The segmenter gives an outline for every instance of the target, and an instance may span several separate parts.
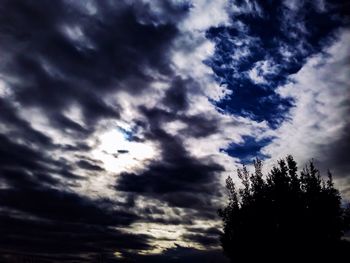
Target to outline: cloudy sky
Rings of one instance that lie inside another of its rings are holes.
[[[216,212],[225,200],[224,181],[228,174],[235,178],[236,168],[243,164],[249,165],[255,157],[264,159],[266,169],[279,158],[292,153],[301,166],[313,158],[323,172],[331,168],[344,199],[350,199],[350,15],[350,5],[342,0],[289,0],[283,1],[229,0],[0,0],[0,259],[9,261],[30,255],[47,262],[125,262],[215,262],[225,262],[219,247],[220,222]]]

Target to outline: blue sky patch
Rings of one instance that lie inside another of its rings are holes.
[[[244,164],[251,164],[255,158],[258,158],[263,160],[270,157],[262,153],[261,154],[261,149],[267,145],[272,142],[273,138],[266,138],[259,140],[258,140],[252,136],[243,136],[243,142],[241,143],[231,143],[229,147],[226,149],[220,149],[225,152],[229,155],[236,158],[240,159],[241,163]]]
[[[275,92],[278,87],[288,83],[290,75],[299,71],[308,57],[319,52],[333,39],[334,29],[341,25],[340,12],[335,7],[326,11],[318,10],[313,2],[301,3],[302,8],[294,9],[291,5],[287,5],[280,1],[254,1],[248,9],[246,1],[235,1],[235,4],[242,8],[251,10],[247,12],[232,13],[231,18],[232,25],[213,27],[208,30],[206,36],[215,43],[215,52],[211,59],[204,62],[212,68],[219,83],[226,85],[233,93],[215,105],[225,111],[257,121],[267,121],[271,128],[277,128],[284,120],[293,104],[293,100],[281,97]]]

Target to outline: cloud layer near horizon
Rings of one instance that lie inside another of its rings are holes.
[[[313,1],[301,4],[297,1],[267,4],[253,1],[177,1],[173,0],[77,1],[33,1],[5,0],[0,3],[0,222],[0,247],[4,260],[12,254],[33,254],[51,262],[95,260],[102,255],[111,261],[137,257],[140,262],[155,262],[182,256],[182,262],[218,258],[220,228],[216,212],[223,200],[223,180],[242,163],[250,163],[254,157],[265,158],[268,166],[272,160],[291,152],[302,163],[313,157],[322,163],[321,167],[334,169],[345,196],[349,195],[349,159],[343,154],[349,150],[349,45],[348,17],[340,2]]]

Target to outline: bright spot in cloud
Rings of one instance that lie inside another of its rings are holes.
[[[186,247],[190,247],[200,249],[200,247],[196,243],[183,240],[181,236],[186,233],[186,229],[181,225],[168,225],[155,223],[151,223],[145,222],[147,223],[136,223],[132,224],[131,228],[131,232],[136,235],[146,235],[150,236],[154,238],[150,243],[152,248],[147,250],[140,250],[138,254],[147,255],[152,255],[161,253],[167,249],[176,247],[177,245]],[[122,231],[124,229],[118,229]]]
[[[132,141],[128,139],[128,134],[121,130],[116,129],[112,129],[100,135],[98,139],[100,143],[92,153],[95,158],[102,161],[106,170],[110,172],[119,173],[123,172],[128,171],[128,172],[138,170],[144,168],[150,160],[154,160],[157,155],[157,151],[155,145],[152,143],[142,142],[138,142]]]
[[[114,255],[116,258],[123,259],[123,256],[121,252],[117,251],[113,253],[115,254]]]
[[[9,96],[10,94],[11,96],[11,91],[7,86],[5,82],[0,78],[0,98],[5,98]]]

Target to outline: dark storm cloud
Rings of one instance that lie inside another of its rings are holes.
[[[186,156],[187,152],[182,152],[183,156],[174,156],[172,151],[179,151],[179,149],[173,149],[178,145],[168,145],[168,153],[164,153],[163,159],[158,162],[156,161],[149,166],[146,171],[140,174],[122,173],[119,178],[116,188],[120,191],[132,192],[144,194],[167,202],[173,206],[198,208],[205,205],[215,192],[215,184],[213,187],[213,182],[215,182],[215,174],[223,169],[218,164],[206,164],[193,158]],[[194,194],[187,193],[187,191]]]
[[[161,156],[161,161],[154,160],[141,174],[129,173],[123,173],[119,176],[116,188],[120,191],[139,193],[167,202],[172,206],[197,208],[198,209],[209,204],[212,197],[218,194],[215,184],[219,172],[223,171],[223,167],[209,160],[200,160],[191,156],[184,146],[182,141],[178,136],[167,133],[162,127],[163,123],[166,121],[180,120],[187,119],[180,115],[159,109],[145,109],[144,107],[143,111],[148,120],[149,130],[146,134],[147,139],[151,140],[155,140],[160,144]],[[202,126],[197,126],[198,131]],[[207,127],[204,124],[204,131]],[[195,127],[195,123],[192,123]]]
[[[217,236],[221,234],[222,234],[222,232],[216,228],[214,227],[209,228],[205,229],[201,228],[193,228],[189,227],[188,230],[190,232],[199,234],[203,234],[205,233],[211,236],[215,236],[215,235]]]
[[[196,262],[211,263],[209,262],[224,263],[228,263],[228,259],[223,255],[221,250],[200,250],[192,248],[182,247],[178,245],[174,248],[171,248],[166,250],[166,251],[159,255],[139,256],[135,258],[137,262],[153,263],[168,262],[181,262],[185,263]]]
[[[138,218],[137,216],[123,211],[114,211],[104,210],[100,208],[92,201],[73,193],[51,189],[33,189],[24,187],[21,189],[5,189],[0,192],[2,206],[11,208],[20,211],[47,219],[57,220],[63,222],[73,222],[77,224],[98,224],[108,226],[128,224]],[[23,200],[27,200],[24,203]]]
[[[181,77],[175,77],[173,81],[170,88],[167,90],[165,95],[164,102],[165,105],[176,111],[179,110],[185,110],[188,106],[187,96],[186,85],[187,85],[186,81],[180,78]]]
[[[127,210],[135,205],[131,196],[126,202],[111,202],[107,200],[94,200],[70,191],[68,186],[78,186],[85,178],[76,174],[76,167],[96,173],[104,171],[102,167],[92,159],[69,160],[63,156],[65,152],[81,154],[90,150],[91,146],[82,141],[95,131],[95,125],[99,120],[107,118],[119,118],[122,110],[119,106],[107,103],[105,99],[113,92],[122,90],[132,94],[139,94],[147,89],[156,76],[173,77],[167,52],[178,32],[174,23],[184,17],[188,11],[189,5],[177,5],[170,1],[159,1],[164,13],[163,18],[152,16],[153,9],[146,5],[142,6],[121,1],[96,1],[94,7],[86,7],[82,2],[41,0],[37,1],[4,0],[0,4],[0,50],[3,55],[0,65],[0,81],[4,82],[11,92],[6,98],[0,97],[1,123],[6,129],[0,129],[0,173],[1,177],[0,202],[1,212],[0,233],[1,261],[6,259],[6,254],[26,253],[35,254],[51,262],[59,262],[63,259],[74,261],[94,261],[97,253],[106,253],[110,258],[115,251],[149,249],[149,236],[124,234],[113,227],[127,226],[140,218]],[[52,138],[31,126],[31,120],[39,117],[32,114],[28,120],[18,112],[28,107],[37,109],[48,119],[49,125],[65,133],[66,137],[75,138],[76,142],[59,144]],[[82,122],[75,122],[67,112],[70,106],[77,106],[82,112]],[[63,151],[62,157],[56,158],[50,150]],[[168,94],[174,105],[178,95]],[[185,97],[185,91],[180,89],[179,97]],[[118,154],[128,154],[121,148]],[[155,23],[155,19],[162,20],[161,24]]]
[[[350,160],[349,156],[348,156],[350,152],[350,135],[349,131],[350,127],[350,123],[347,124],[349,125],[344,128],[344,135],[332,145],[331,146],[330,156],[332,157],[332,160],[330,160],[330,164],[341,173],[337,176],[346,176],[350,177],[350,164],[349,160]]]
[[[57,113],[54,114],[52,114],[52,118],[51,121],[54,126],[59,127],[64,127],[64,130],[62,130],[66,132],[68,131],[72,131],[77,133],[81,136],[82,135],[88,135],[90,131],[78,123],[61,114]]]
[[[3,174],[3,178],[7,184],[10,180],[14,184],[18,184],[18,186],[24,186],[28,185],[21,181],[17,181],[17,179],[22,179],[25,181],[31,181],[34,183],[41,181],[40,176],[41,175],[55,182],[58,181],[52,178],[51,174],[59,174],[62,179],[69,179],[73,180],[82,179],[82,177],[74,173],[68,161],[63,158],[56,160],[52,159],[42,151],[32,149],[24,144],[20,144],[12,141],[7,136],[0,134],[0,171],[19,171],[21,174],[26,173],[27,177],[8,177]]]
[[[218,244],[219,236],[209,236],[205,234],[184,234],[182,237],[186,240],[201,244],[202,245],[206,247],[209,246],[217,246]]]
[[[46,183],[53,184],[52,177],[45,178],[34,173],[36,180],[40,180],[40,184],[36,181],[28,180],[29,175],[23,172],[0,170],[2,178],[9,178],[10,188],[0,190],[0,204],[1,208],[0,219],[0,250],[4,250],[11,254],[22,253],[27,253],[31,255],[47,256],[49,262],[55,262],[53,257],[57,257],[57,262],[70,256],[80,260],[92,260],[98,253],[103,253],[113,258],[113,252],[125,249],[148,249],[148,237],[144,235],[132,235],[122,233],[112,227],[128,225],[139,218],[135,214],[113,208],[116,204],[103,200],[98,202],[90,200],[77,194],[45,187]],[[120,203],[121,207],[130,205]]]
[[[143,1],[134,2],[134,6],[135,12],[138,18],[142,23],[159,24],[165,24],[169,23],[176,24],[180,20],[181,20],[185,17],[192,6],[191,1],[186,1],[188,0],[183,1],[153,0],[154,1],[149,1],[141,2]]]
[[[90,161],[85,160],[81,160],[77,162],[77,164],[80,168],[93,171],[103,171],[104,169],[100,166],[96,164],[90,162]]]
[[[350,125],[349,122],[343,129],[340,136],[337,140],[330,144],[319,147],[319,152],[323,154],[317,158],[317,163],[321,168],[321,169],[325,171],[328,169],[330,170],[335,178],[347,179],[348,182],[350,182],[350,159],[349,155],[350,151],[350,135],[349,131]],[[344,197],[349,198],[350,196],[349,194],[350,192],[345,190],[344,193]],[[347,186],[347,183],[343,184]]]
[[[221,231],[214,227],[209,228],[205,229],[201,228],[194,228],[188,227],[187,229],[187,233],[182,236],[185,240],[189,240],[189,241],[197,243],[203,246],[204,247],[212,246],[216,247],[220,245],[220,236],[222,233]]]
[[[27,140],[43,146],[51,148],[53,145],[51,138],[36,130],[32,128],[29,122],[23,119],[19,116],[16,108],[9,102],[4,100],[5,99],[0,98],[0,113],[1,111],[0,119],[1,123],[6,125],[7,127],[11,129],[12,137],[23,138]]]
[[[50,161],[52,165],[54,161],[53,161],[48,158],[40,152],[32,149],[24,145],[13,142],[7,137],[1,134],[0,135],[0,160],[1,168],[18,169],[27,169],[30,171],[44,171],[49,168],[45,165],[50,163]]]
[[[135,249],[148,248],[146,236],[129,235],[121,233],[110,227],[128,225],[139,218],[135,214],[115,208],[116,204],[120,207],[131,207],[129,203],[112,203],[107,200],[94,201],[75,193],[52,188],[60,185],[59,180],[51,176],[52,171],[58,174],[62,177],[74,179],[80,178],[69,171],[73,170],[65,167],[64,163],[57,162],[57,168],[50,168],[43,164],[48,160],[38,153],[23,146],[17,145],[2,137],[0,137],[0,156],[1,164],[0,173],[3,183],[7,184],[5,188],[0,189],[0,244],[1,250],[5,250],[11,254],[22,253],[35,254],[49,257],[48,262],[54,262],[51,253],[54,253],[57,258],[57,262],[71,254],[75,257],[80,254],[84,257],[96,257],[96,253],[108,253],[111,257],[113,252],[124,248]]]
[[[198,114],[200,115],[189,116],[185,116],[181,118],[182,121],[187,124],[187,125],[188,126],[180,131],[190,137],[196,137],[194,138],[202,137],[206,137],[217,132],[219,132],[220,126],[217,119],[211,118],[202,114]]]
[[[15,99],[24,105],[40,107],[50,116],[53,124],[63,128],[71,129],[80,132],[85,132],[85,128],[59,114],[72,103],[77,103],[82,109],[85,119],[88,124],[102,117],[118,117],[119,113],[118,109],[112,107],[102,100],[103,96],[114,90],[127,88],[127,92],[137,92],[146,88],[152,77],[144,72],[145,67],[161,74],[171,74],[165,50],[177,33],[176,28],[170,24],[155,26],[151,24],[141,24],[134,12],[132,7],[120,2],[113,4],[102,2],[96,6],[97,12],[96,16],[89,16],[73,6],[64,5],[64,1],[56,2],[41,0],[43,1],[2,1],[0,8],[1,16],[1,25],[0,29],[1,41],[0,47],[6,54],[5,62],[0,65],[2,72],[7,79],[16,79],[21,80],[11,84]]]
[[[91,150],[91,146],[88,145],[84,143],[80,142],[79,144],[79,142],[74,145],[68,144],[66,144],[60,145],[60,148],[65,151],[76,152],[87,152]]]
[[[147,244],[150,238],[145,235],[135,235],[123,233],[117,230],[93,224],[77,224],[73,222],[68,222],[45,220],[46,221],[28,220],[24,220],[19,218],[11,217],[1,212],[0,218],[0,222],[8,227],[2,227],[0,239],[1,250],[0,250],[2,262],[17,262],[17,259],[26,258],[20,255],[33,255],[26,257],[36,260],[40,259],[44,262],[98,262],[99,257],[103,256],[111,262],[119,262],[113,255],[114,252],[119,252],[130,249],[137,250],[143,250],[151,248]],[[8,261],[4,260],[8,257]]]
[[[60,185],[58,180],[50,174],[56,173],[63,177],[67,177],[73,179],[79,179],[81,178],[68,171],[72,170],[64,159],[57,161],[53,161],[49,159],[44,155],[25,146],[12,142],[2,135],[0,138],[0,163],[1,165],[0,170],[2,181],[8,187],[0,189],[0,206],[24,212],[47,219],[73,222],[78,223],[104,224],[109,225],[127,224],[138,218],[134,215],[123,211],[110,212],[103,210],[91,201],[76,194],[53,188]],[[85,167],[90,169],[92,167]]]
[[[170,193],[164,194],[161,199],[169,203],[173,206],[175,207],[188,208],[195,208],[200,210],[204,210],[208,207],[212,206],[211,199],[213,193],[211,193],[206,189],[202,189],[208,194],[206,195],[198,191],[195,192],[193,189],[192,192],[180,191],[175,192],[177,193]]]

